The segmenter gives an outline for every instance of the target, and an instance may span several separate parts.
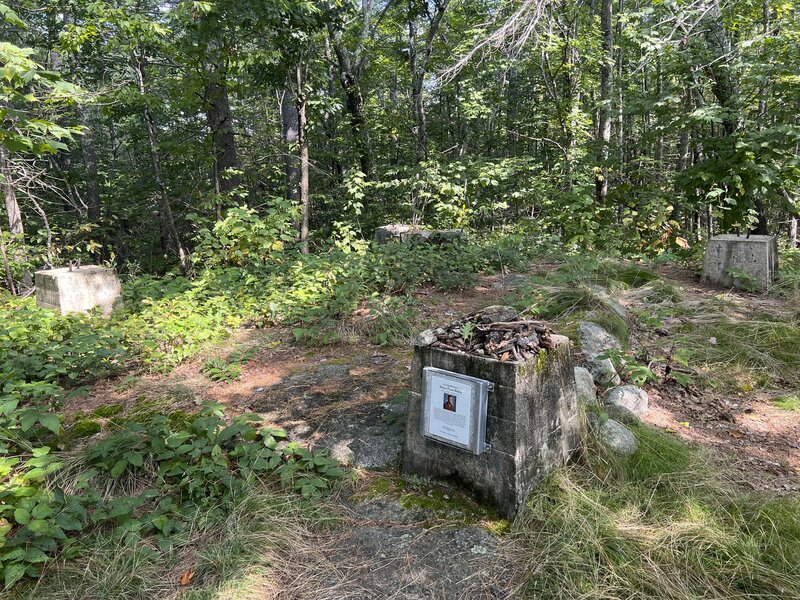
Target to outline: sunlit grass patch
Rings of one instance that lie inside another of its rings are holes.
[[[797,323],[768,320],[735,320],[725,317],[685,326],[679,337],[680,345],[690,351],[693,363],[703,367],[710,377],[725,382],[751,385],[766,385],[776,377],[796,382],[800,376],[800,328]]]
[[[241,600],[263,598],[268,591],[277,592],[284,583],[284,573],[293,567],[287,557],[310,550],[310,533],[336,522],[335,512],[324,502],[311,502],[264,487],[248,495],[224,518],[199,518],[183,541],[166,550],[158,550],[145,543],[128,543],[113,534],[90,535],[80,543],[78,557],[55,564],[41,581],[20,595],[21,600],[37,600],[41,598],[56,600],[99,599],[150,600],[154,598],[217,599]]]
[[[782,396],[773,399],[772,402],[775,406],[783,410],[792,411],[800,411],[800,392],[795,394]]]
[[[526,575],[519,598],[716,598],[788,598],[800,595],[800,574],[796,567],[796,556],[800,555],[800,500],[794,498],[768,502],[732,490],[717,481],[704,458],[671,436],[642,426],[635,428],[640,448],[631,459],[619,460],[609,470],[607,454],[602,454],[602,478],[597,477],[596,453],[589,453],[587,463],[554,474],[540,491],[533,494],[513,529],[522,550],[516,558],[523,562]]]

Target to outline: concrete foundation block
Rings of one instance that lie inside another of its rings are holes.
[[[528,495],[552,470],[564,464],[580,445],[580,426],[575,378],[568,338],[561,336],[552,336],[555,348],[525,363],[505,362],[428,347],[416,347],[411,371],[411,389],[402,464],[404,472],[436,478],[457,480],[508,517],[513,518]],[[486,441],[492,449],[478,455],[426,438],[421,433],[423,381],[424,367],[432,367],[480,378],[494,383],[494,390],[489,392],[486,433]]]
[[[778,270],[778,252],[776,238],[772,236],[752,235],[750,237],[727,234],[713,237],[708,242],[704,262],[703,280],[713,284],[725,287],[734,287],[743,289],[764,290],[773,284]]]
[[[120,281],[114,269],[100,266],[87,265],[71,269],[65,268],[37,271],[35,275],[36,295],[37,304],[43,307],[60,310],[62,314],[87,311],[97,307],[101,308],[104,315],[109,315],[113,309],[122,306],[121,287]]]
[[[394,241],[400,242],[405,244],[420,243],[425,243],[440,244],[461,238],[463,234],[463,230],[459,229],[452,229],[428,230],[418,229],[406,224],[391,224],[376,228],[374,239],[376,243],[383,244]]]
[[[374,239],[377,243],[383,244],[393,240],[400,241],[401,235],[413,229],[411,225],[403,224],[391,224],[383,226],[376,227]]]

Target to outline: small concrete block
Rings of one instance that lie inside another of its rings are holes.
[[[459,229],[435,230],[424,230],[416,229],[400,233],[400,240],[404,243],[422,243],[441,244],[461,238],[463,234],[463,230]]]
[[[402,462],[404,471],[429,477],[458,480],[512,519],[529,493],[554,469],[562,465],[580,445],[580,426],[575,378],[568,338],[561,336],[552,336],[555,348],[524,363],[506,362],[429,347],[417,346],[414,350],[405,443]],[[478,455],[422,437],[420,425],[422,416],[423,370],[427,365],[487,380],[495,384],[494,390],[489,392],[486,438],[492,449]]]
[[[778,270],[778,252],[776,238],[772,236],[752,235],[750,237],[728,234],[713,237],[708,242],[704,262],[703,280],[719,286],[764,290],[773,284]]]
[[[401,235],[413,229],[411,225],[403,224],[390,224],[376,228],[374,239],[376,243],[384,244],[393,240],[400,241]]]
[[[97,307],[101,308],[104,315],[108,316],[114,309],[122,306],[121,288],[120,281],[114,269],[100,266],[87,265],[77,268],[62,268],[37,271],[35,277],[37,304],[43,307],[60,310],[62,314],[77,312],[85,312]]]

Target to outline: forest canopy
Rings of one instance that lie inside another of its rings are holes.
[[[799,183],[800,30],[795,3],[703,0],[697,2],[493,0],[262,2],[16,0],[1,6],[2,114],[0,142],[6,218],[2,226],[6,287],[16,289],[27,271],[76,259],[110,264],[127,273],[193,272],[195,265],[270,262],[272,254],[326,249],[332,242],[371,238],[373,227],[391,222],[479,231],[499,227],[556,236],[567,246],[649,254],[679,250],[715,232],[768,232],[796,237]]]

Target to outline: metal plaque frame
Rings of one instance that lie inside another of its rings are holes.
[[[491,448],[486,443],[486,426],[488,403],[488,392],[494,389],[494,384],[489,381],[432,367],[424,367],[423,372],[423,383],[421,433],[423,437],[479,455]],[[471,390],[467,440],[462,442],[436,433],[435,429],[440,423],[432,415],[440,399],[433,397],[434,378],[448,382],[463,389],[465,385]]]

